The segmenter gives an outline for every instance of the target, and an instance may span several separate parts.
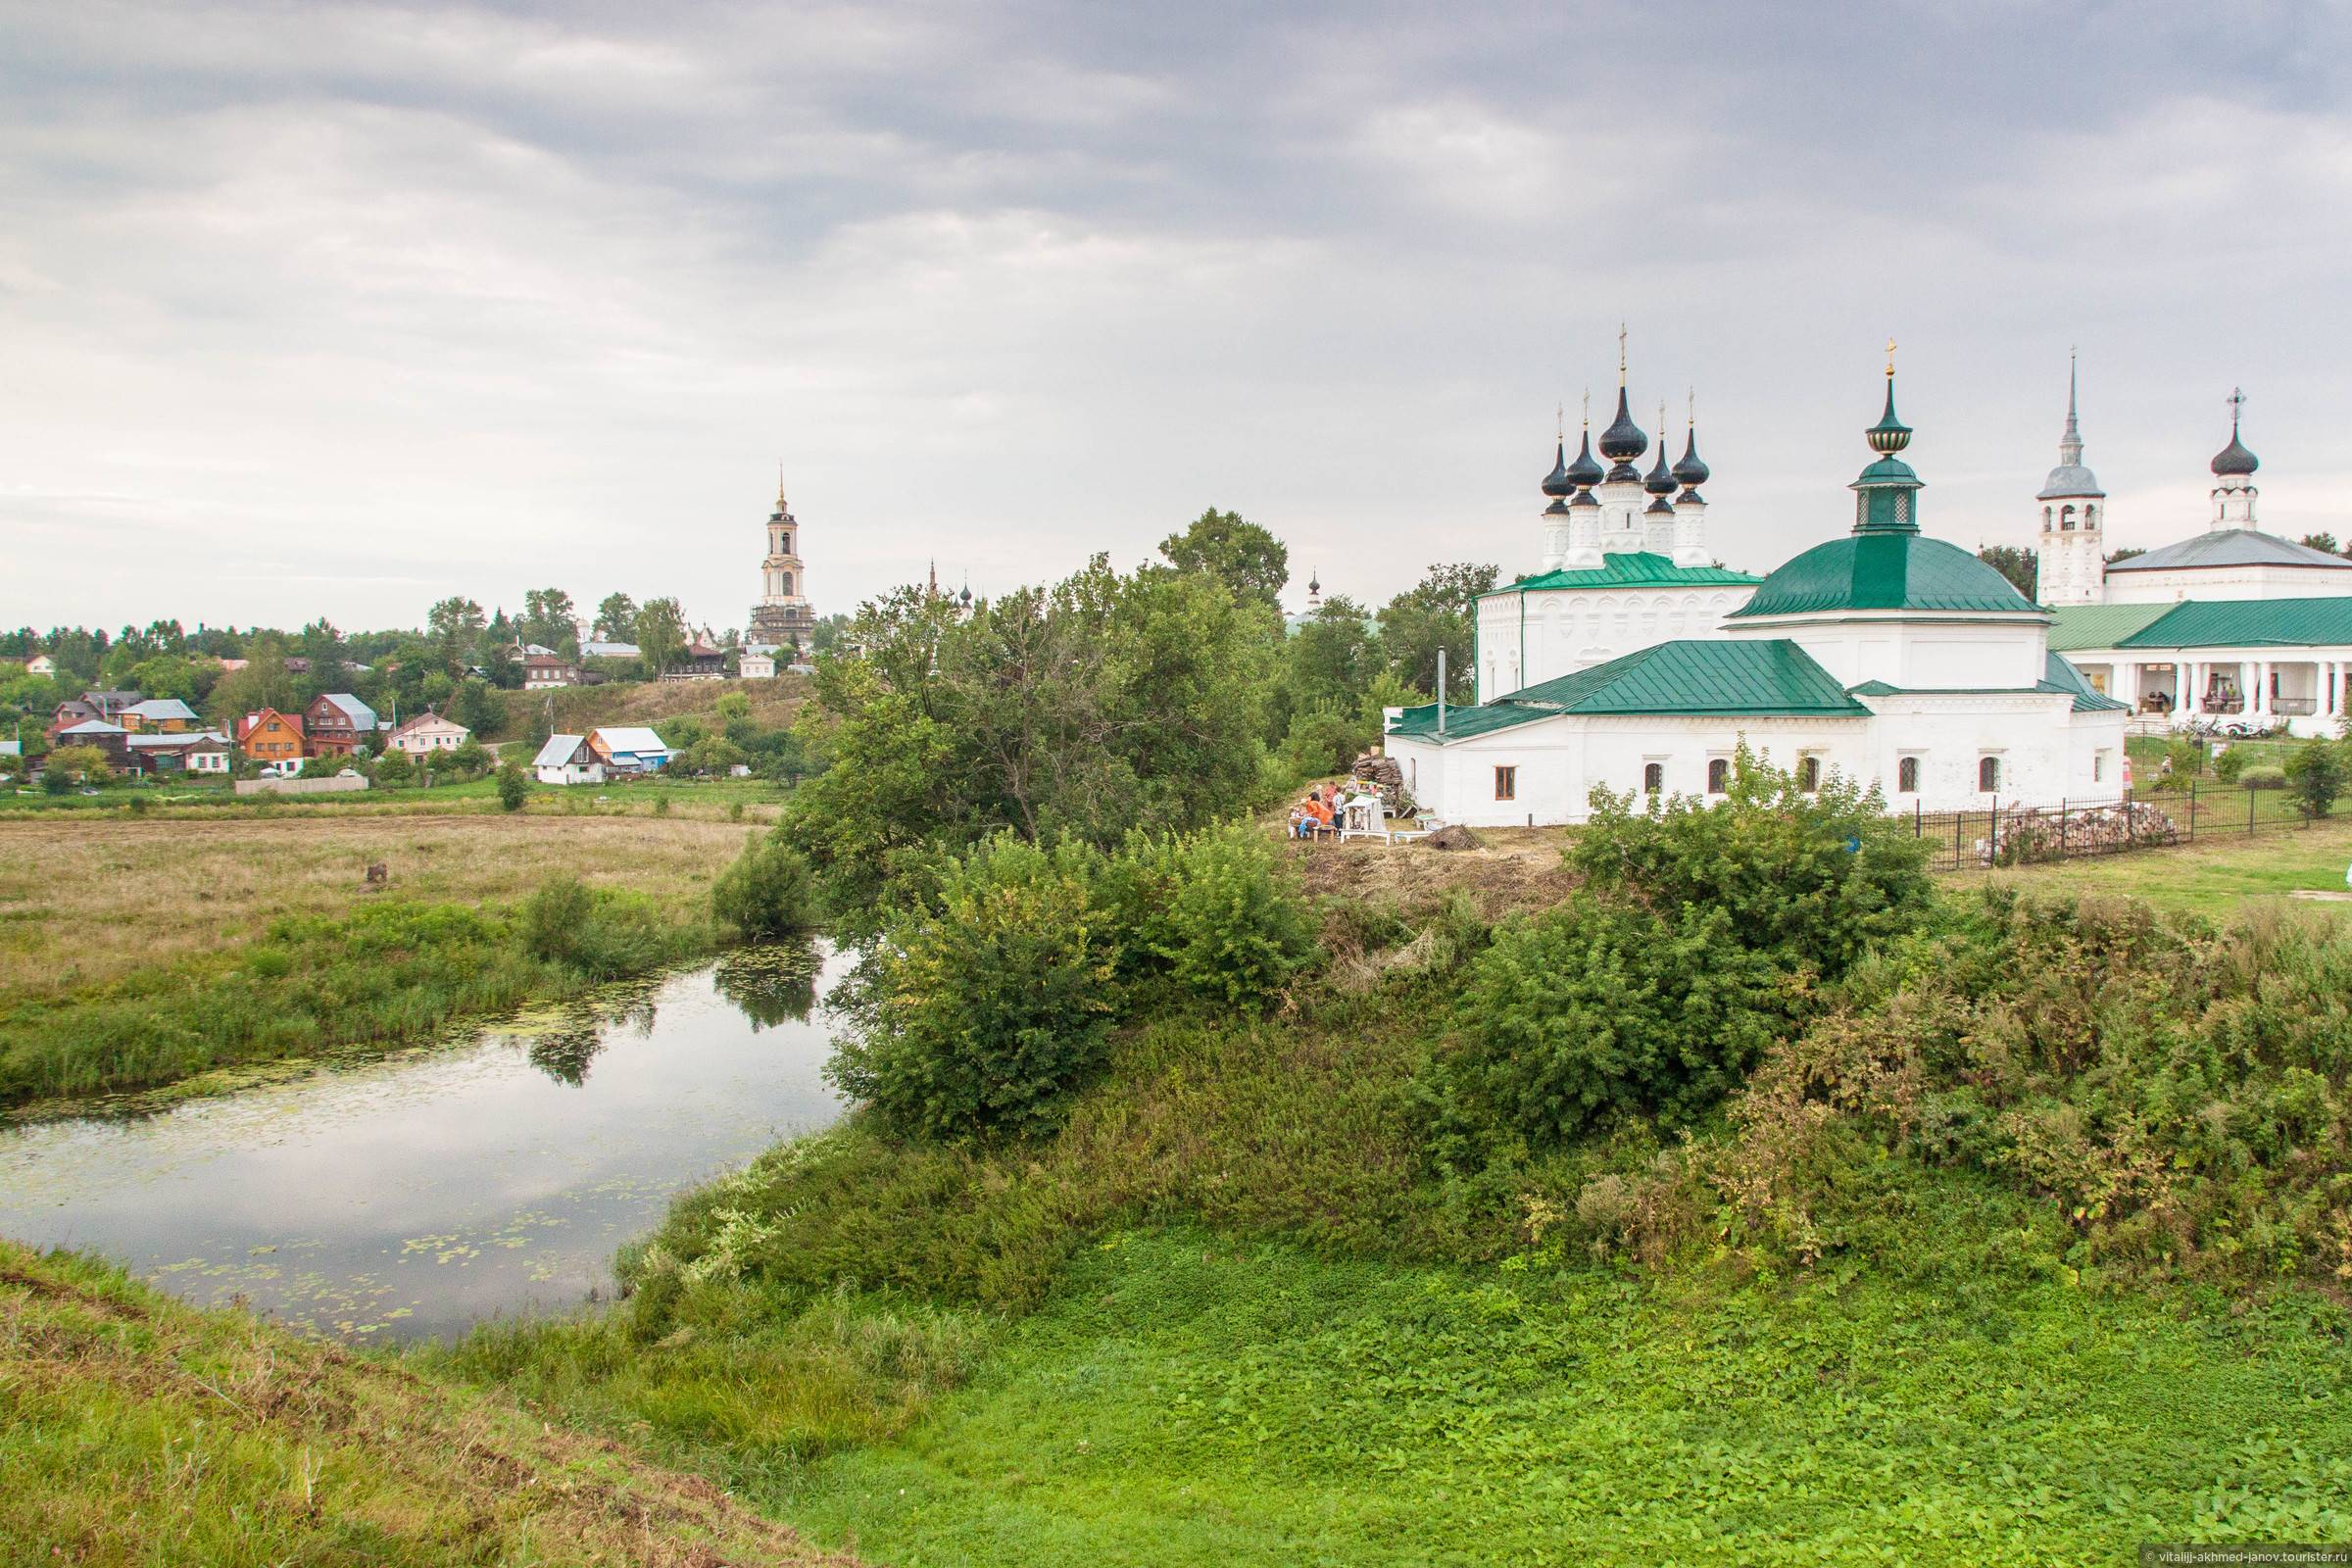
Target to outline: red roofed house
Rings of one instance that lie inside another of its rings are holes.
[[[299,761],[305,755],[303,722],[299,715],[290,715],[268,708],[242,716],[237,725],[236,740],[247,758],[259,762]]]

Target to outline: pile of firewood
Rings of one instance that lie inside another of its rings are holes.
[[[1356,760],[1351,770],[1352,777],[1360,784],[1369,786],[1380,794],[1386,813],[1393,818],[1412,814],[1413,804],[1405,789],[1403,770],[1394,758],[1377,753],[1367,753]]]
[[[1989,864],[2017,864],[2110,853],[2135,847],[2172,845],[2180,841],[2180,832],[2168,813],[2151,804],[2129,802],[2107,807],[2071,808],[2063,811],[2019,807],[1999,812],[1992,837],[1977,843],[1979,858]]]

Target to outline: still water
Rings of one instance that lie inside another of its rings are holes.
[[[363,1342],[453,1336],[483,1317],[567,1309],[612,1292],[614,1249],[655,1226],[677,1192],[743,1163],[774,1143],[829,1125],[844,1107],[820,1075],[832,1044],[820,999],[848,965],[822,948],[742,953],[715,966],[486,1029],[469,1043],[318,1073],[132,1118],[83,1118],[0,1131],[0,1236],[100,1253],[178,1297],[209,1304],[231,1301],[318,1333]]]

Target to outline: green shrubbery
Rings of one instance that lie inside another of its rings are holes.
[[[2240,766],[2232,781],[2239,787],[2250,790],[2277,790],[2285,788],[2288,776],[2283,767],[2262,765],[2258,766]]]
[[[521,810],[530,793],[530,779],[522,764],[518,761],[510,760],[499,766],[496,776],[496,789],[502,808],[509,812]]]
[[[1156,996],[1245,1012],[1263,1008],[1313,956],[1312,931],[1295,876],[1270,841],[1246,826],[1179,838],[1135,836],[1110,856],[1070,840],[1046,850],[1004,834],[967,854],[903,872],[907,905],[887,914],[862,968],[853,1008],[858,1026],[836,1050],[834,1079],[901,1131],[946,1139],[1039,1132],[1056,1123],[1068,1099],[1104,1061],[1112,1021]]]
[[[1539,1146],[1566,1144],[1605,1112],[1652,1112],[1674,1122],[1687,1120],[1738,1088],[1789,1016],[1788,981],[1769,957],[1740,947],[1725,910],[1686,908],[1671,917],[1597,898],[1582,897],[1541,917],[1504,926],[1476,965],[1461,1006],[1462,1047],[1450,1066],[1460,1099]]]
[[[813,927],[814,888],[808,861],[792,847],[772,834],[753,836],[740,856],[714,883],[711,892],[712,912],[718,920],[748,941],[764,941],[808,931]]]
[[[2212,770],[2216,779],[2225,784],[2236,784],[2245,770],[2248,760],[2248,753],[2243,747],[2231,746],[2219,752],[2213,759]]]
[[[621,890],[590,890],[575,879],[564,878],[548,882],[526,899],[517,910],[517,931],[523,949],[537,959],[564,966],[594,980],[612,979],[656,969],[679,955],[682,946],[678,932],[663,917],[657,903],[644,894]]]
[[[1054,1123],[1069,1095],[1105,1059],[1117,949],[1108,914],[1095,900],[1089,858],[1073,848],[1053,853],[1006,836],[946,866],[935,893],[887,926],[872,954],[855,1008],[859,1026],[838,1046],[827,1074],[846,1092],[868,1102],[894,1128],[916,1135],[955,1140],[993,1131],[1035,1132]]]

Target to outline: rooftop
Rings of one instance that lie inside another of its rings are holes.
[[[1605,555],[1599,567],[1566,568],[1524,578],[1492,591],[1490,595],[1552,589],[1672,587],[1757,584],[1762,578],[1719,566],[1690,567],[1676,565],[1668,556],[1652,552],[1621,552]]]
[[[2154,570],[2211,568],[2268,564],[2352,570],[2352,561],[2253,528],[2214,529],[2128,560],[2107,564],[2109,574]]]
[[[1443,740],[1451,741],[1553,717],[1648,714],[1731,716],[1753,715],[1866,717],[1868,710],[1851,698],[1822,666],[1790,640],[1682,639],[1654,645],[1574,673],[1515,691],[1484,706],[1446,709]],[[1390,734],[1429,740],[1439,739],[1436,704],[1405,710],[1392,725]]]

